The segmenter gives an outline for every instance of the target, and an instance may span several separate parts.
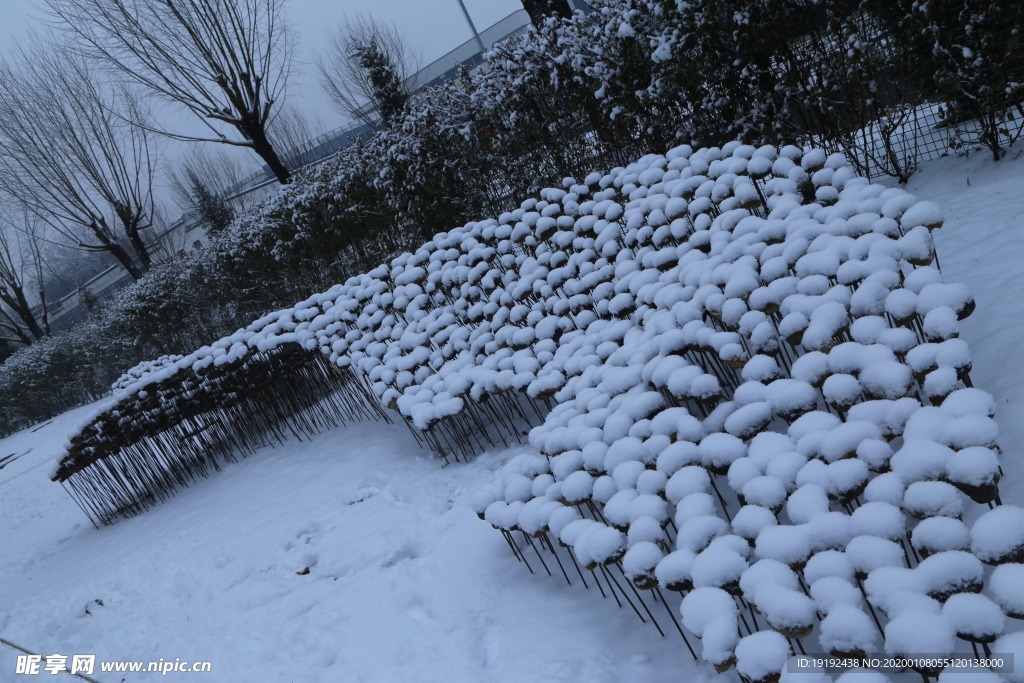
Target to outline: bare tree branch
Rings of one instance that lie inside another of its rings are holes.
[[[415,86],[411,78],[419,68],[420,56],[409,45],[393,23],[381,21],[368,15],[353,15],[345,18],[329,35],[329,45],[325,53],[318,54],[315,59],[321,85],[342,114],[352,119],[376,127],[387,122],[401,111]]]
[[[287,183],[291,175],[267,136],[267,124],[275,105],[285,98],[294,55],[293,35],[284,17],[284,0],[47,0],[48,10],[58,26],[74,37],[81,52],[107,65],[150,93],[187,109],[212,132],[209,138],[166,131],[176,139],[209,140],[250,147],[264,160],[281,183]],[[232,140],[225,135],[218,123],[234,128],[244,140]]]
[[[0,191],[17,200],[23,207],[48,224],[58,234],[87,251],[109,251],[137,280],[151,263],[140,231],[148,227],[153,205],[152,185],[155,166],[155,150],[148,133],[119,121],[112,113],[118,106],[116,95],[100,85],[97,73],[78,56],[34,36],[31,47],[17,47],[13,60],[0,65]]]
[[[324,127],[318,117],[306,115],[303,111],[290,106],[280,107],[276,114],[269,122],[268,134],[277,149],[281,150],[287,164],[291,168],[300,168],[318,159],[318,155],[310,153],[307,147],[309,143],[324,133]]]

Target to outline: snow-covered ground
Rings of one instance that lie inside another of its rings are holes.
[[[93,674],[97,681],[200,680],[231,682],[466,681],[702,681],[716,678],[705,666],[695,664],[678,637],[661,638],[626,609],[558,578],[534,576],[514,558],[501,536],[469,510],[468,501],[506,459],[527,446],[444,467],[421,451],[403,426],[368,423],[328,432],[310,441],[265,450],[185,490],[143,515],[97,531],[48,474],[67,433],[89,407],[0,441],[0,457],[26,453],[0,469],[0,637],[40,654],[96,654],[100,660],[209,660],[214,670],[207,674]],[[978,301],[977,312],[960,326],[974,353],[973,381],[996,396],[1006,475],[1002,484],[1003,502],[1024,503],[1024,466],[1022,462],[1024,375],[1019,339],[1024,310],[1024,160],[1017,150],[997,166],[984,153],[930,162],[914,177],[907,190],[942,206],[947,223],[935,238],[946,278],[967,283]],[[0,681],[34,679],[14,675],[17,651],[0,644]]]
[[[990,153],[978,150],[967,157],[949,157],[927,163],[912,177],[906,188],[919,199],[934,201],[943,209],[945,226],[934,234],[942,271],[947,281],[967,283],[977,303],[977,311],[961,324],[961,337],[969,343],[973,360],[972,380],[976,386],[993,394],[997,407],[996,419],[1000,427],[1001,462],[1006,475],[1000,484],[1003,501],[1024,506],[1024,348],[1021,343],[1024,332],[1024,150],[1018,143],[1003,161],[994,164]]]
[[[97,681],[206,680],[217,683],[283,681],[298,683],[377,681],[454,682],[599,681],[603,683],[677,680],[683,671],[694,681],[705,680],[678,638],[665,639],[595,591],[566,586],[564,580],[530,575],[499,534],[467,508],[467,498],[493,477],[493,470],[518,449],[446,467],[420,450],[404,426],[367,423],[323,434],[310,442],[266,450],[195,485],[142,516],[96,531],[61,488],[44,477],[66,431],[76,418],[72,412],[34,433],[24,432],[0,442],[0,456],[34,449],[0,472],[0,636],[38,654],[97,654],[99,660],[197,660],[213,662],[210,674],[93,674]],[[17,652],[0,644],[0,681],[34,679],[14,675]]]

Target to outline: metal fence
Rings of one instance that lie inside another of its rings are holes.
[[[838,142],[811,138],[808,144],[844,153],[863,176],[873,179],[884,176],[903,178],[909,177],[921,163],[985,145],[980,141],[981,126],[977,121],[949,122],[944,105],[925,102],[918,106],[901,108],[857,131]],[[1015,106],[1004,113],[1004,123],[1000,135],[1000,143],[1005,147],[1018,140],[1024,132],[1024,117]]]

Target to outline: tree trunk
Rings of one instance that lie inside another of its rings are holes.
[[[139,234],[138,228],[133,228],[128,234],[129,239],[146,272],[152,267],[152,260],[144,243]]]
[[[291,173],[287,167],[281,160],[267,137],[265,128],[263,125],[246,122],[238,125],[240,131],[252,144],[252,148],[264,161],[281,184],[289,184],[291,177]]]
[[[522,0],[523,7],[529,14],[532,24],[539,29],[543,26],[545,20],[552,15],[567,19],[572,17],[572,10],[569,5],[567,0]]]
[[[31,313],[31,308],[24,294],[22,289],[19,285],[8,283],[9,293],[0,294],[0,300],[7,304],[21,320],[35,339],[36,340],[42,339],[45,335]]]
[[[18,339],[13,339],[9,337],[4,337],[0,338],[0,343],[20,342],[26,346],[30,346],[35,340],[30,337],[22,328],[18,326],[12,317],[4,310],[0,308],[0,316],[10,322],[0,322],[0,330],[7,330],[15,335]]]
[[[36,277],[38,288],[38,295],[41,307],[40,316],[43,330],[46,336],[50,336],[52,332],[49,322],[48,305],[45,290],[45,278],[43,272],[43,266],[42,255],[39,250],[37,243],[33,249],[33,259],[36,273]]]
[[[109,237],[110,232],[103,218],[95,219],[87,226],[103,247],[90,246],[83,244],[79,245],[90,250],[106,251],[116,258],[127,271],[132,278],[137,281],[142,278],[143,273],[134,262],[126,250],[117,242]]]
[[[112,254],[118,261],[128,272],[131,277],[136,281],[141,279],[144,274],[134,262],[129,254],[121,245],[116,242],[111,242],[105,245],[105,250]]]
[[[118,201],[114,206],[117,216],[121,223],[122,227],[142,265],[142,271],[148,271],[152,265],[152,260],[145,245],[139,233],[139,225],[145,216],[141,211],[133,212],[130,206]]]
[[[21,287],[16,287],[15,292],[19,308],[19,313],[32,335],[37,339],[42,339],[45,335],[43,331],[32,314],[30,306]]]

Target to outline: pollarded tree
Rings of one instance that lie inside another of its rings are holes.
[[[294,46],[292,34],[284,15],[284,0],[47,0],[50,11],[60,27],[72,36],[81,52],[104,63],[150,93],[187,109],[207,127],[212,138],[160,128],[160,132],[178,139],[212,141],[249,148],[259,155],[281,183],[287,183],[292,175],[268,136],[268,123],[287,92],[287,82],[292,69]],[[224,134],[224,127],[233,128],[243,139]]]
[[[321,158],[317,152],[316,143],[326,131],[318,116],[312,115],[301,109],[290,105],[280,107],[269,122],[268,135],[275,148],[281,151],[284,162],[292,171],[297,170],[317,161]]]
[[[0,340],[28,345],[44,336],[44,331],[36,320],[26,295],[21,250],[21,238],[10,226],[0,224]]]
[[[148,132],[129,125],[116,115],[122,101],[104,85],[94,67],[76,55],[44,41],[35,41],[35,47],[19,49],[13,60],[0,64],[0,190],[47,224],[66,241],[85,251],[107,252],[114,256],[135,280],[140,278],[152,262],[141,231],[149,227],[153,212],[152,187],[156,153]]]
[[[42,225],[30,215],[23,214],[19,216],[4,207],[0,212],[0,305],[0,340],[28,345],[50,334],[45,287]],[[34,285],[38,301],[34,307],[30,300],[29,293]]]

